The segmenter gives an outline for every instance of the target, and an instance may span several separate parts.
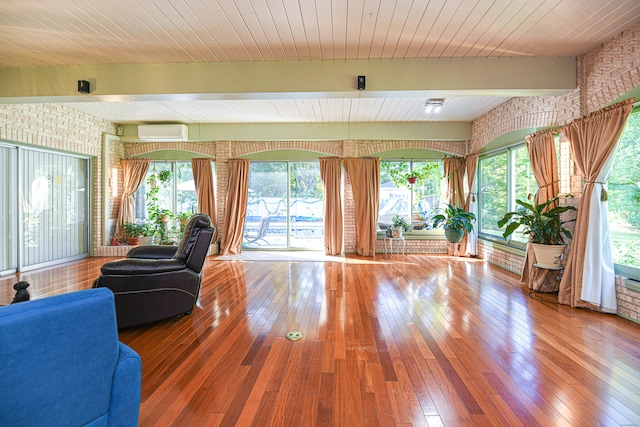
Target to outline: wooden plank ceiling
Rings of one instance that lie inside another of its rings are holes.
[[[565,56],[579,55],[610,39],[640,20],[640,2],[636,0],[551,0],[542,2],[523,0],[358,0],[149,0],[94,2],[82,0],[33,1],[3,0],[0,4],[0,67],[135,64],[375,60],[415,60],[420,59]],[[134,122],[171,120],[186,122],[315,122],[472,120],[503,102],[508,98],[479,96],[446,100],[455,108],[445,109],[439,117],[425,115],[418,106],[425,102],[409,98],[349,99],[255,100],[122,103],[75,103],[70,106],[115,122]]]

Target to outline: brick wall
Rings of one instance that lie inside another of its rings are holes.
[[[561,126],[580,116],[597,110],[611,103],[636,87],[640,86],[640,25],[635,25],[606,43],[578,58],[578,89],[568,95],[556,97],[547,97],[513,98],[473,122],[470,152],[475,152],[496,138],[513,131],[527,128]],[[583,179],[576,171],[566,138],[561,132],[560,137],[560,156],[559,160],[561,192],[570,192],[575,197],[568,202],[577,207],[583,190]],[[479,250],[480,256],[492,263],[519,274],[523,262],[522,258],[481,242]],[[619,313],[637,321],[640,310],[640,293],[624,287],[624,278],[617,277],[617,284]]]

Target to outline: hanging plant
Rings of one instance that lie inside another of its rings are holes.
[[[410,189],[414,185],[423,185],[429,180],[435,177],[439,172],[439,168],[437,164],[433,162],[418,162],[414,164],[414,166],[410,171],[407,161],[395,162],[387,160],[381,161],[381,169],[385,171],[391,180],[396,186],[398,188],[406,187]]]

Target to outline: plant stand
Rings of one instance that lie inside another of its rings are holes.
[[[447,242],[448,248],[448,255],[451,256],[456,257],[460,257],[460,248],[461,244],[459,242],[457,243]]]
[[[564,270],[564,266],[561,265],[557,266],[543,266],[534,262],[531,275],[531,280],[534,285],[538,282],[539,277],[543,277],[538,289],[530,288],[529,291],[529,296],[536,299],[547,302],[557,302],[557,298],[560,284]],[[545,293],[555,296],[555,300],[549,301],[544,298]],[[553,272],[553,274],[548,274],[548,272]],[[551,275],[554,279],[550,279]]]
[[[402,255],[405,255],[406,243],[405,239],[402,235],[398,237],[385,237],[384,241],[385,245],[385,254],[387,254],[389,249],[390,254],[393,255],[393,242],[397,240],[397,246],[396,253],[400,255],[400,244],[402,241]]]

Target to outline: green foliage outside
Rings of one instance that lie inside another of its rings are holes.
[[[480,210],[481,226],[480,231],[486,233],[493,235],[500,236],[501,232],[497,224],[507,211],[507,158],[505,154],[495,156],[481,159],[479,163],[480,174],[479,191],[481,198]]]
[[[250,183],[249,187],[251,191],[250,197],[285,198],[287,193],[286,182],[283,178],[287,173],[287,162],[251,162],[251,170]],[[289,179],[291,198],[322,198],[322,183],[319,178],[319,166],[318,162],[290,162]]]
[[[608,200],[609,218],[611,229],[614,262],[636,268],[640,268],[640,112],[631,115],[617,146],[613,163],[611,179],[608,184]]]

